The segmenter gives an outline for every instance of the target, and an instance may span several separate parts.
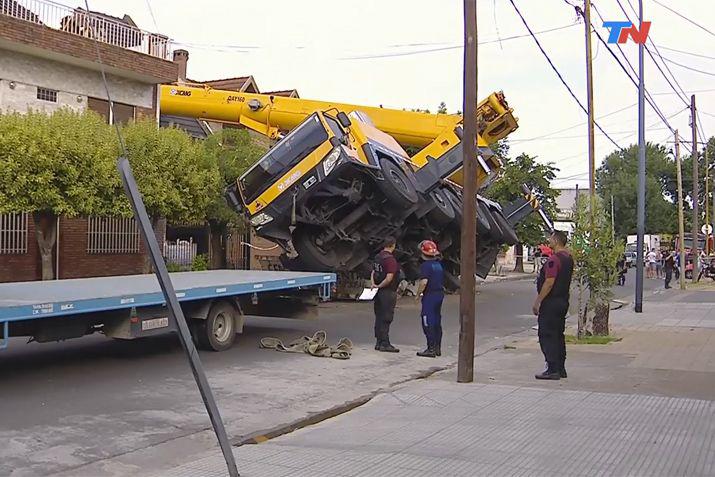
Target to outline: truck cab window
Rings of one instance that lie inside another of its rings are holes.
[[[265,155],[250,169],[244,175],[240,181],[244,199],[248,203],[253,201],[257,198],[279,177],[287,172],[311,153],[322,144],[328,140],[328,135],[317,114],[313,114],[305,121],[291,132],[280,142]]]
[[[341,128],[337,120],[327,115],[324,115],[326,122],[335,136],[338,138],[342,138],[344,135],[344,133]]]

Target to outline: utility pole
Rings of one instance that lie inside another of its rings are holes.
[[[712,223],[711,221],[712,230],[711,230],[713,241],[713,250],[710,251],[715,253],[715,163],[713,167],[712,194],[713,198],[712,205]],[[708,143],[706,143],[704,149],[706,162],[708,158]]]
[[[591,0],[585,0],[584,5],[585,34],[586,46],[586,61],[588,117],[588,140],[589,172],[589,193],[590,201],[589,205],[590,221],[591,231],[594,226],[594,217],[596,204],[595,179],[595,152],[594,111],[593,72],[592,58],[591,11]]]
[[[680,152],[679,135],[677,129],[675,132],[675,153],[677,173],[678,207],[678,219],[679,241],[680,272],[679,275],[680,289],[685,291],[685,247],[684,236],[685,232],[684,221],[684,211],[682,177]]]
[[[464,42],[463,125],[464,129],[463,140],[463,175],[464,179],[461,242],[460,319],[458,361],[458,382],[463,383],[474,382],[474,353],[476,329],[476,283],[475,274],[476,270],[477,230],[476,224],[477,218],[477,136],[477,11],[476,0],[464,0]]]
[[[704,173],[705,185],[704,204],[705,208],[704,225],[706,226],[710,224],[709,199],[709,181],[708,164],[707,147],[705,147],[704,162]],[[710,254],[709,239],[709,233],[705,233],[705,242],[704,246],[705,252],[708,256]]]
[[[692,174],[693,184],[692,195],[693,205],[692,210],[693,214],[692,221],[693,264],[693,272],[692,279],[693,283],[697,282],[699,271],[698,263],[699,209],[699,191],[698,154],[697,133],[696,112],[695,95],[691,95],[691,116],[692,138],[692,144],[691,142],[693,163]]]
[[[645,109],[644,92],[645,88],[644,83],[644,44],[640,42],[638,51],[639,65],[638,112],[638,176],[637,199],[637,255],[636,278],[635,301],[635,312],[642,313],[643,295],[644,253],[645,209],[645,176],[646,172],[645,143]],[[639,20],[641,26],[643,23],[643,0],[639,0]]]

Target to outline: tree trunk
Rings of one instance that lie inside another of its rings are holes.
[[[226,268],[226,246],[225,248],[227,232],[225,224],[211,221],[209,224],[210,228],[210,245],[211,252],[210,254],[211,258],[210,269],[221,269]]]
[[[57,226],[57,216],[50,212],[42,211],[44,212],[34,212],[33,216],[36,238],[41,257],[42,273],[42,280],[52,280],[55,278],[53,262],[53,252],[56,241],[57,233],[56,224]]]
[[[524,273],[523,250],[523,244],[519,243],[515,245],[515,254],[516,262],[514,272]]]
[[[599,302],[595,307],[593,319],[593,334],[599,336],[609,336],[609,323],[610,305],[608,301],[604,302]]]

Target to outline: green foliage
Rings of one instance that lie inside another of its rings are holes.
[[[204,271],[209,269],[209,265],[208,256],[205,254],[199,254],[194,257],[191,266],[191,271]]]
[[[223,129],[222,131],[207,138],[203,144],[204,152],[208,160],[217,164],[219,175],[219,182],[215,188],[207,214],[207,218],[211,221],[217,222],[224,225],[237,226],[242,224],[242,218],[238,216],[234,210],[228,206],[224,197],[224,189],[233,183],[265,154],[267,149],[253,140],[247,131],[235,129]]]
[[[166,263],[167,270],[169,273],[180,272],[185,271],[185,267],[176,263],[172,262],[167,262],[169,263]]]
[[[445,102],[443,100],[438,106],[437,110],[437,114],[447,114],[447,107]]]
[[[614,218],[616,235],[621,238],[636,232],[636,219],[638,168],[638,145],[633,145],[626,150],[613,152],[606,158],[596,174],[597,192],[610,204],[610,199],[613,195],[615,214]],[[675,161],[668,157],[668,152],[663,146],[648,144],[646,148],[646,233],[677,233],[677,190]],[[683,177],[687,177],[687,170],[684,164]]]
[[[571,344],[602,345],[608,344],[612,342],[618,342],[623,339],[619,337],[609,336],[584,336],[580,338],[574,335],[565,335],[565,340],[567,344]]]
[[[186,222],[203,220],[220,184],[220,175],[217,163],[204,152],[203,145],[194,141],[184,132],[175,128],[158,128],[154,122],[148,121],[127,124],[123,129],[131,165],[149,215],[155,217],[165,217],[171,222]]]
[[[503,205],[523,197],[522,184],[527,184],[539,198],[545,211],[549,216],[554,217],[556,210],[556,200],[559,192],[551,187],[551,183],[558,169],[551,164],[544,164],[537,162],[535,158],[523,153],[514,159],[507,157],[508,146],[505,144],[496,146],[504,165],[502,176],[488,189],[486,194]],[[534,246],[544,242],[544,231],[542,222],[538,214],[532,214],[516,226],[517,235],[524,245]]]
[[[20,211],[36,211],[58,215],[72,216],[85,215],[111,215],[128,211],[117,198],[116,192],[121,186],[115,167],[116,153],[116,143],[109,128],[98,115],[91,113],[78,113],[67,110],[60,110],[50,115],[34,112],[23,114],[0,114],[0,213]]]
[[[589,209],[590,200],[586,197],[579,197],[574,208],[574,228],[570,245],[575,263],[574,278],[578,283],[586,283],[589,291],[589,307],[593,309],[609,301],[612,296],[612,287],[616,284],[617,278],[616,262],[624,254],[624,246],[620,241],[613,244],[611,224],[603,208],[603,201],[597,197],[593,220],[593,227],[591,227],[591,217]]]

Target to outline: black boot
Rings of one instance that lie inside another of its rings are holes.
[[[420,357],[424,357],[435,358],[437,355],[434,349],[429,347],[423,351],[415,353]]]
[[[564,379],[568,378],[568,376],[564,366],[562,364],[562,366],[559,372],[560,378]]]
[[[383,352],[395,353],[399,353],[400,350],[392,345],[389,341],[381,344],[377,349],[378,351]]]
[[[551,364],[549,364],[546,370],[539,374],[535,374],[535,378],[539,380],[561,380],[561,374],[559,369]]]
[[[436,356],[440,357],[442,355],[441,352],[441,345],[436,345],[434,348],[434,349]]]

